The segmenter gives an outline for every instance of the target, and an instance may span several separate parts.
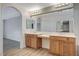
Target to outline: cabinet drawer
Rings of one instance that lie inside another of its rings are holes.
[[[64,37],[55,36],[51,36],[50,39],[56,40],[63,41],[67,42],[68,40],[68,38]]]

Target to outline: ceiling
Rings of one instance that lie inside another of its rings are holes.
[[[19,12],[17,11],[15,11],[17,10],[11,7],[6,7],[5,6],[10,5],[8,6],[13,5],[18,6],[23,8],[27,11],[31,11],[39,9],[52,5],[53,4],[47,3],[11,3],[13,4],[8,3],[4,3],[3,5],[4,7],[2,8],[2,18],[5,19],[12,18],[13,17],[20,16]]]
[[[9,5],[7,6],[13,5],[23,8],[27,11],[31,11],[40,9],[46,7],[50,6],[51,5],[55,5],[55,3],[5,3],[1,4],[5,7],[2,8],[2,14],[3,14],[2,18],[5,19],[6,19],[18,16],[20,15],[16,10],[16,9],[8,7],[6,8],[5,6]]]
[[[17,3],[13,5],[17,5],[17,6],[20,6],[26,8],[27,11],[32,11],[36,9],[40,9],[52,5],[52,3],[18,3],[18,4]],[[36,8],[34,9],[34,8]]]

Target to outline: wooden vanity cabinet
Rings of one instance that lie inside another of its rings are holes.
[[[25,34],[25,41],[26,47],[37,48],[41,48],[42,46],[42,39],[38,38],[38,36],[34,34]]]
[[[49,38],[50,42],[50,47],[49,52],[55,55],[68,56],[72,56],[76,55],[76,50],[75,52],[76,48],[75,43],[75,38],[67,37],[54,36],[52,36]]]

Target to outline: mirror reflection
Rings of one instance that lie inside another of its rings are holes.
[[[30,19],[29,19],[27,20],[26,21],[26,29],[34,29],[34,27],[35,21]]]

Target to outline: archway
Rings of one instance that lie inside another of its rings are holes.
[[[3,26],[3,30],[4,28],[3,33],[3,53],[7,52],[6,51],[11,49],[20,48],[20,45],[22,37],[22,15],[20,11],[16,8],[11,6],[6,6],[8,7],[4,7],[2,8],[2,12]],[[6,54],[4,54],[4,55],[5,55]]]

